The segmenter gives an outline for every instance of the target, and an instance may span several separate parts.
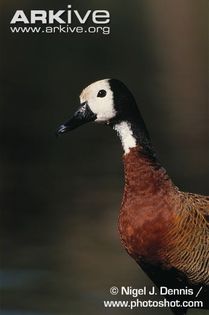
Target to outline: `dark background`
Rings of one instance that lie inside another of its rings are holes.
[[[108,291],[111,286],[129,285],[138,288],[151,284],[144,274],[122,248],[117,230],[117,218],[123,190],[123,168],[121,158],[122,151],[119,141],[111,130],[103,126],[86,125],[65,137],[55,138],[56,127],[70,116],[76,108],[80,91],[88,84],[99,79],[113,77],[124,81],[134,94],[163,164],[174,181],[183,190],[209,195],[209,144],[208,61],[208,0],[182,0],[98,1],[64,1],[6,0],[0,2],[1,18],[1,112],[0,117],[1,139],[0,169],[1,173],[0,191],[1,195],[1,315],[34,315],[159,314],[171,314],[169,310],[152,310],[104,309],[103,300],[112,299]],[[16,9],[30,10],[35,9],[65,9],[69,3],[83,14],[89,9],[108,9],[111,14],[111,35],[25,34],[12,34],[9,30],[9,23]],[[190,314],[207,314],[202,311],[193,310]]]

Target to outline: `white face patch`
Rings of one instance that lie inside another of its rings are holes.
[[[124,121],[120,123],[115,125],[114,128],[117,132],[121,140],[122,144],[125,154],[129,153],[130,149],[131,148],[136,147],[136,140],[133,135],[130,124],[127,122]]]
[[[82,103],[87,102],[89,107],[90,107],[91,111],[97,115],[97,117],[95,121],[99,122],[103,122],[108,121],[116,115],[116,112],[114,108],[113,92],[112,91],[109,84],[108,79],[104,79],[106,80],[97,81],[85,88],[82,92],[80,96],[80,102]],[[102,90],[106,91],[106,95],[103,97],[98,97],[98,93]]]

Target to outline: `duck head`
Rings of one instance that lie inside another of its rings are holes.
[[[135,147],[140,142],[149,142],[149,137],[144,123],[132,94],[129,90],[121,81],[114,79],[105,79],[103,80],[97,81],[86,87],[82,92],[80,96],[80,106],[71,118],[71,119],[60,125],[57,131],[57,135],[61,135],[78,127],[88,122],[103,123],[110,126],[115,130],[116,130],[122,142],[125,153],[127,153],[131,147]]]

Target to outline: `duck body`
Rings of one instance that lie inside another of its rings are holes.
[[[185,301],[198,300],[204,303],[198,307],[209,309],[209,197],[180,191],[174,184],[159,161],[153,147],[146,127],[132,94],[122,82],[114,79],[108,79],[94,82],[82,92],[80,97],[81,105],[72,118],[58,128],[58,135],[62,134],[83,124],[92,121],[104,123],[116,131],[121,141],[124,151],[123,159],[124,165],[125,182],[123,198],[118,221],[118,227],[122,243],[128,253],[147,274],[159,289],[163,286],[169,289],[185,289],[189,288],[193,290],[193,295],[166,295],[167,299],[172,301],[178,299],[181,305],[177,307],[170,307],[175,315],[182,315],[187,313],[187,307],[182,303]]]
[[[141,152],[141,146],[130,149],[129,153],[123,157],[124,163],[125,183],[123,199],[119,217],[118,226],[122,243],[129,254],[148,275],[158,288],[165,286],[170,289],[186,289],[191,288],[193,291],[193,295],[177,295],[165,296],[169,300],[174,300],[178,299],[181,303],[186,300],[193,300],[201,287],[201,292],[199,299],[204,302],[204,307],[209,309],[209,236],[207,216],[207,210],[209,207],[209,198],[204,196],[181,192],[173,183],[160,163]],[[183,307],[181,308],[173,308],[174,314],[186,314],[187,308]],[[200,250],[199,243],[203,244]]]
[[[122,204],[120,212],[118,226],[122,242],[127,251],[135,260],[140,261],[140,259],[146,260],[150,262],[162,260],[161,253],[162,248],[164,248],[166,242],[165,237],[168,234],[170,225],[173,219],[173,213],[171,204],[168,202],[173,198],[171,190],[173,186],[164,169],[159,166],[153,165],[153,161],[140,153],[140,147],[132,148],[128,154],[124,156],[125,184]]]

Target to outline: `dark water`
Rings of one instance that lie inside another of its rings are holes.
[[[13,35],[8,31],[8,22],[16,9],[53,8],[59,9],[67,4],[62,1],[31,1],[22,1],[1,2],[3,25],[1,71],[3,88],[0,119],[1,139],[0,169],[1,175],[0,191],[1,195],[1,263],[0,277],[1,315],[38,315],[157,314],[171,314],[169,310],[142,309],[138,310],[104,308],[103,301],[111,298],[109,287],[125,285],[139,288],[151,284],[149,280],[122,248],[117,230],[117,218],[123,190],[123,170],[120,144],[113,131],[104,126],[87,125],[62,138],[55,138],[56,127],[71,114],[78,104],[78,96],[82,88],[92,81],[107,77],[116,77],[124,81],[134,93],[162,162],[176,183],[183,190],[209,194],[209,120],[208,89],[207,4],[205,0],[195,1],[174,2],[154,1],[134,1],[121,5],[119,13],[117,2],[103,1],[99,6],[112,12],[112,33],[109,37],[93,36],[51,36]],[[79,1],[75,5],[82,10],[97,6],[96,1],[90,1],[85,5]],[[191,311],[191,314],[207,314],[203,311]]]

